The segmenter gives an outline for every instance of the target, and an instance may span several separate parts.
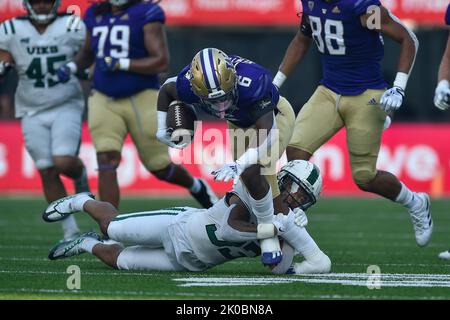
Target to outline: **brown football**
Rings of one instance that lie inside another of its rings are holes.
[[[180,101],[175,101],[170,104],[167,114],[166,122],[167,128],[172,130],[171,140],[176,144],[185,143],[190,144],[193,139],[195,131],[195,121],[197,120],[197,116],[194,109],[191,105],[184,103]]]

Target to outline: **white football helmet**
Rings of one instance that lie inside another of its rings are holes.
[[[122,6],[128,3],[130,1],[128,0],[108,0],[111,5],[118,6]]]
[[[277,176],[279,186],[281,191],[285,190],[286,179],[292,179],[291,190],[286,190],[291,194],[296,193],[301,186],[310,198],[304,203],[299,204],[300,208],[304,211],[316,203],[320,195],[322,188],[322,177],[319,168],[314,164],[308,161],[302,160],[293,160],[283,166]]]
[[[27,11],[29,15],[30,19],[40,24],[46,24],[53,20],[56,16],[61,3],[61,0],[55,0],[53,6],[52,10],[47,14],[37,14],[34,10],[30,1],[31,0],[23,0],[23,5]]]

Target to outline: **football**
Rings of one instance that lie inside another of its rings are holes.
[[[170,104],[167,114],[166,123],[168,129],[172,130],[171,140],[176,144],[184,144],[184,147],[188,145],[192,142],[195,132],[195,121],[197,120],[197,116],[193,106],[187,104],[180,101],[175,101]]]

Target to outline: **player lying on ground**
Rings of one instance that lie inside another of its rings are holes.
[[[20,119],[23,138],[26,148],[38,170],[44,195],[48,204],[68,194],[61,179],[61,174],[73,180],[75,189],[77,193],[89,190],[86,168],[78,156],[80,146],[82,117],[84,110],[84,98],[79,81],[75,77],[63,85],[55,78],[55,70],[74,56],[84,43],[86,31],[85,26],[79,17],[57,13],[62,0],[24,0],[23,5],[27,12],[25,16],[18,17],[5,21],[0,27],[0,80],[13,67],[19,75],[19,81],[15,96],[15,116]],[[79,229],[73,216],[61,221],[65,240],[79,236]]]
[[[183,68],[177,76],[167,80],[162,87],[158,95],[158,129],[157,136],[160,141],[174,147],[181,147],[172,142],[171,130],[166,125],[167,110],[172,102],[179,101],[192,105],[196,109],[200,109],[217,118],[227,120],[231,136],[233,157],[235,161],[226,165],[213,173],[217,181],[225,181],[241,179],[251,195],[250,200],[253,208],[273,205],[272,198],[276,198],[279,193],[276,176],[275,164],[285,150],[291,138],[295,116],[292,107],[288,101],[279,95],[278,90],[272,83],[272,77],[269,71],[263,67],[251,61],[236,55],[228,55],[217,48],[205,48],[196,54],[191,63]],[[247,180],[246,176],[251,178],[250,171],[254,165],[261,165],[271,173],[265,176],[271,187],[270,193],[260,193],[255,189],[259,186]],[[275,259],[266,263],[278,263],[276,252],[281,252],[276,238],[261,240],[261,248],[264,253],[274,253]],[[254,210],[258,223],[262,225],[271,223],[273,214],[259,214],[260,210]],[[245,142],[247,137],[251,142]],[[269,209],[262,210],[267,213]]]
[[[321,54],[323,69],[323,78],[315,92],[299,112],[291,140],[286,150],[288,160],[298,159],[309,160],[316,151],[342,128],[346,128],[347,145],[353,181],[361,190],[377,194],[400,204],[408,209],[414,227],[416,241],[419,246],[425,246],[430,240],[433,229],[429,196],[425,193],[413,192],[394,175],[386,171],[377,169],[377,161],[385,122],[387,115],[399,109],[403,103],[406,85],[418,50],[418,42],[416,36],[383,6],[379,0],[327,0],[310,1],[302,0],[303,8],[300,28],[288,48],[274,81],[277,86],[281,86],[285,78],[293,72],[295,67],[304,57],[313,41]],[[397,75],[392,88],[386,90],[388,84],[384,79],[381,68],[381,62],[384,52],[382,36],[388,37],[399,43],[401,47],[397,69]]]
[[[234,189],[212,207],[208,209],[199,209],[187,207],[180,207],[119,215],[116,209],[107,203],[94,200],[86,193],[64,198],[50,205],[43,214],[45,221],[56,221],[79,210],[85,211],[99,224],[101,231],[111,239],[132,246],[126,247],[117,244],[107,245],[100,242],[100,236],[93,232],[89,232],[72,241],[60,243],[50,250],[49,258],[53,260],[72,256],[89,251],[107,265],[118,269],[139,270],[186,271],[202,271],[239,257],[255,257],[260,254],[256,218],[250,209],[251,205],[248,192],[240,181]],[[305,214],[300,208],[315,202],[321,191],[310,183],[319,172],[316,166],[307,161],[295,160],[283,166],[278,176],[278,182],[281,192],[272,229],[265,237],[279,236],[285,240],[283,244],[283,261],[272,270],[276,273],[322,273],[330,271],[331,261],[319,248],[303,226]],[[291,268],[295,248],[305,259]],[[266,183],[264,177],[260,176],[262,183]]]

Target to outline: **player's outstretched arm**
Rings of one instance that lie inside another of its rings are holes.
[[[286,79],[294,70],[297,65],[302,61],[308,50],[310,46],[311,42],[311,34],[312,34],[309,22],[306,16],[303,16],[301,25],[295,37],[293,38],[286,51],[278,72],[274,78],[273,82],[279,89]]]
[[[404,93],[410,73],[413,68],[419,45],[417,38],[413,32],[409,29],[396,17],[388,10],[381,5],[379,11],[373,11],[361,16],[361,22],[366,28],[377,30],[389,37],[401,45],[400,55],[397,70],[397,74],[392,88],[387,90],[383,95],[380,102],[382,109],[388,112],[397,110],[402,105],[404,97]]]
[[[447,110],[450,106],[450,82],[449,84],[450,78],[450,35],[449,35],[445,52],[444,53],[440,64],[438,76],[438,84],[435,91],[434,103],[436,107],[442,110]]]
[[[234,162],[227,164],[218,170],[211,172],[215,176],[215,180],[227,182],[232,179],[236,184],[241,176],[241,174],[245,185],[248,186],[261,186],[261,184],[247,181],[247,179],[253,180],[255,176],[246,171],[251,168],[257,170],[261,170],[258,164],[258,168],[253,168],[261,159],[266,158],[269,154],[273,144],[277,142],[279,138],[273,111],[266,113],[259,117],[255,124],[256,131],[252,138],[246,151]],[[259,199],[265,195],[268,192],[266,191],[258,195],[252,194],[252,197]],[[270,153],[271,159],[275,159],[274,155]]]

